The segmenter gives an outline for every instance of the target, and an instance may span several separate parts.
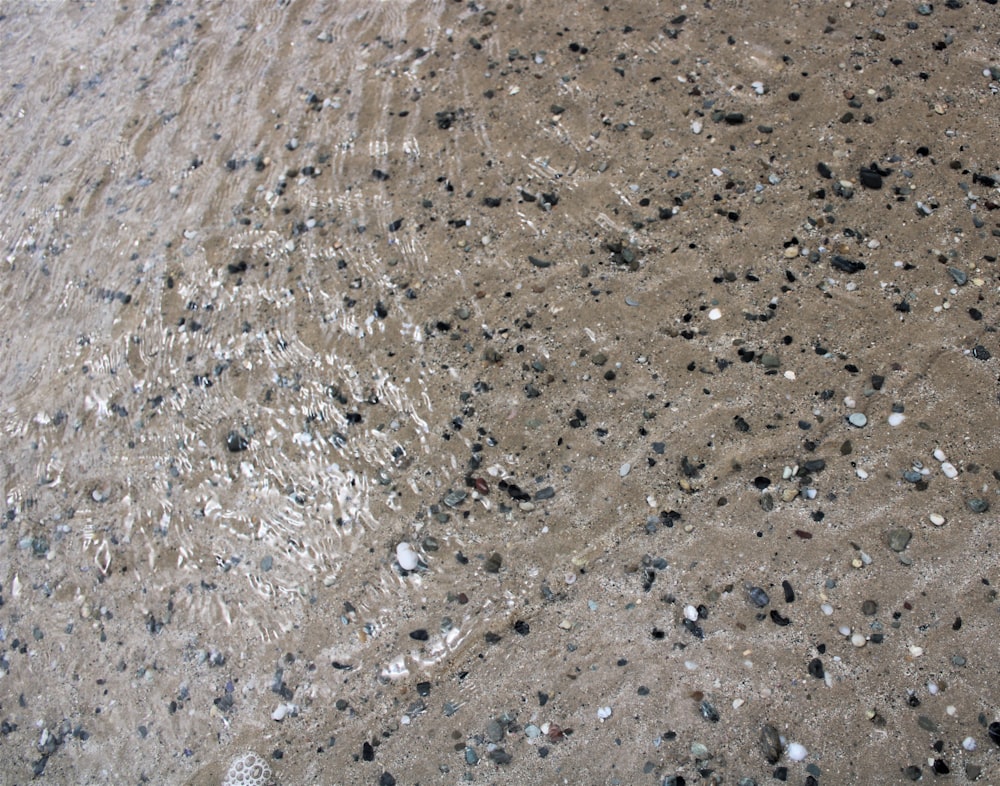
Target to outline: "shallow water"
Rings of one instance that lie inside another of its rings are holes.
[[[18,4],[2,16],[3,330],[0,383],[4,435],[2,712],[14,725],[0,754],[19,783],[41,768],[54,783],[123,780],[218,783],[241,750],[286,751],[271,763],[282,782],[376,782],[380,771],[449,783],[467,769],[455,741],[485,752],[484,719],[535,704],[536,689],[558,696],[549,708],[594,754],[585,764],[567,743],[541,773],[522,755],[505,775],[527,784],[573,773],[603,783],[617,755],[593,713],[610,701],[625,719],[639,679],[655,686],[668,718],[636,708],[624,771],[691,772],[690,740],[706,738],[731,773],[761,773],[756,730],[779,714],[827,772],[858,775],[847,753],[875,738],[919,761],[927,746],[893,715],[884,741],[858,713],[876,704],[890,716],[908,690],[940,678],[961,710],[948,739],[956,768],[965,761],[956,744],[996,712],[988,657],[956,672],[948,658],[989,642],[996,612],[987,588],[998,567],[987,517],[969,513],[968,498],[995,500],[996,357],[996,318],[995,223],[954,181],[995,172],[996,123],[981,114],[997,94],[982,75],[991,9],[979,3],[948,20],[962,35],[950,63],[955,82],[906,79],[884,63],[894,48],[842,55],[873,24],[927,58],[937,27],[906,39],[908,12],[849,11],[832,24],[820,4],[795,5],[788,26],[739,8],[503,6],[437,2],[153,3],[141,6]],[[818,159],[843,176],[895,154],[916,196],[861,191],[851,200],[816,196]],[[919,611],[869,662],[858,662],[833,622],[873,631],[857,608],[877,595],[886,631],[904,602]],[[746,603],[745,587],[761,584],[777,600],[783,576],[800,590],[788,629]],[[812,732],[804,669],[820,643],[839,655]],[[899,477],[917,459],[937,473],[936,446],[962,469],[954,484],[936,474],[922,497]],[[724,709],[726,733],[678,709],[708,693]],[[704,647],[682,627],[682,605],[711,606]],[[885,530],[910,526],[916,568],[885,548]],[[839,123],[851,90],[878,122]],[[832,252],[866,260],[864,272],[849,275],[826,262]],[[937,221],[918,223],[911,199],[937,197]],[[405,540],[421,555],[416,571],[401,570],[395,548]],[[682,750],[651,743],[668,724],[679,729]],[[714,106],[748,114],[747,124],[711,121]],[[357,761],[362,739],[379,742],[376,763]],[[936,660],[925,668],[907,649],[919,641]],[[906,403],[905,428],[886,425],[897,402]],[[967,621],[959,645],[945,633],[958,614]],[[944,263],[966,270],[971,283],[957,288]],[[853,410],[869,413],[865,431],[845,424]],[[860,553],[877,555],[872,570],[850,568]],[[771,508],[750,480],[768,477]],[[947,515],[947,530],[927,523],[929,511]],[[816,457],[826,467],[782,475]],[[940,159],[913,151],[927,139]]]

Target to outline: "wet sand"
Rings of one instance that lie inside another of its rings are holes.
[[[876,783],[996,781],[1000,766],[997,664],[998,308],[1000,84],[997,5],[968,0],[947,4],[502,4],[359,2],[151,3],[137,6],[11,4],[0,14],[3,352],[0,356],[5,512],[0,531],[0,782],[223,784],[233,762],[249,750],[267,764],[261,783],[318,783]]]

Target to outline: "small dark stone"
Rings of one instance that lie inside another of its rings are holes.
[[[396,780],[393,775],[388,772],[383,772],[379,779],[379,786],[396,786]]]
[[[249,441],[237,432],[235,431],[230,431],[227,436],[226,443],[228,450],[235,453],[245,451],[249,446]]]
[[[551,266],[552,262],[548,260],[544,260],[529,254],[528,259],[531,265],[535,267],[542,268],[547,268]]]
[[[772,609],[770,613],[770,617],[773,622],[777,625],[783,627],[789,625],[792,621],[788,618],[783,616],[776,610]]]
[[[786,603],[791,603],[795,601],[795,593],[793,588],[787,580],[782,580],[782,586],[784,597]]]
[[[429,639],[429,635],[426,629],[416,629],[409,633],[409,637],[417,641],[426,641]]]
[[[818,172],[820,176],[826,179],[831,179],[833,175],[829,167],[824,162],[819,162],[816,166]]]
[[[364,741],[362,748],[362,757],[363,761],[369,762],[374,760],[374,749],[370,742]]]
[[[996,745],[1000,746],[1000,721],[995,721],[990,723],[988,729],[988,734],[990,738]]]
[[[950,773],[950,769],[947,764],[943,759],[935,759],[932,766],[933,772],[937,775],[941,775]]]
[[[488,573],[498,573],[502,565],[502,557],[498,552],[494,552],[484,563],[484,570]]]
[[[510,763],[513,757],[502,748],[497,748],[489,752],[489,756],[492,761],[498,765],[502,765]]]
[[[882,176],[877,172],[872,169],[861,167],[859,174],[860,183],[867,188],[875,190],[881,189],[883,184]]]
[[[822,662],[819,658],[813,658],[808,665],[808,673],[815,678],[822,679],[825,677],[825,671]]]
[[[530,628],[529,623],[523,620],[517,620],[514,625],[514,629],[519,635],[526,636],[530,633]]]
[[[903,769],[903,776],[912,781],[918,781],[922,776],[922,771],[920,767],[915,765],[911,765]]]
[[[774,765],[780,758],[782,750],[782,746],[779,733],[776,728],[768,724],[764,724],[761,729],[759,740],[761,750],[767,762]]]
[[[748,597],[752,604],[760,608],[764,608],[769,604],[770,599],[766,591],[759,587],[750,587],[747,591]]]
[[[989,503],[985,500],[981,498],[972,498],[967,501],[967,506],[973,513],[984,513],[989,510]]]
[[[703,699],[699,706],[700,712],[703,718],[713,723],[718,722],[720,718],[719,714],[715,707],[707,699]]]
[[[862,262],[850,259],[836,253],[831,259],[831,263],[834,268],[843,272],[850,274],[866,269],[866,265]]]
[[[873,600],[868,599],[864,601],[861,608],[862,612],[865,616],[874,616],[877,612],[877,603]]]
[[[763,490],[769,487],[771,483],[770,479],[765,476],[759,476],[754,479],[753,483],[756,488],[760,490]]]
[[[984,361],[989,360],[992,356],[990,352],[982,345],[977,345],[973,348],[972,353],[973,357],[979,360]]]

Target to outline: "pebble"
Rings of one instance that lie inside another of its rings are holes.
[[[717,320],[721,318],[722,314],[721,310],[718,308],[712,308],[708,314],[708,318],[713,321]]]
[[[631,464],[626,462],[621,465],[619,469],[619,474],[622,478],[626,477],[629,473],[631,469]]]
[[[905,550],[912,537],[912,533],[908,530],[904,528],[893,528],[887,535],[888,544],[891,549],[896,552],[901,552]]]
[[[929,515],[929,519],[932,524],[936,526],[943,526],[946,522],[945,517],[937,513],[932,513]]]
[[[905,415],[901,413],[895,413],[890,414],[887,420],[888,424],[892,427],[897,427],[902,424],[905,419]]]
[[[780,759],[782,748],[782,744],[780,736],[776,728],[769,724],[764,724],[761,728],[759,739],[760,748],[767,762],[774,765]]]
[[[418,555],[413,551],[412,547],[409,543],[404,541],[398,544],[395,551],[397,561],[402,569],[408,571],[412,571],[417,567],[419,560]]]
[[[989,508],[989,504],[987,501],[980,498],[972,498],[967,501],[967,506],[973,513],[985,513]]]
[[[867,416],[862,413],[858,412],[856,413],[852,413],[848,418],[849,423],[858,428],[864,427],[868,422]]]
[[[957,469],[954,465],[946,461],[941,464],[941,469],[944,475],[950,479],[957,478],[959,473]]]
[[[798,762],[803,760],[807,757],[808,753],[807,749],[803,745],[793,742],[788,744],[787,750],[787,754],[790,760]]]
[[[754,605],[760,608],[764,608],[768,605],[770,600],[768,594],[761,587],[749,587],[747,591],[748,597],[751,602]]]
[[[605,720],[611,717],[612,713],[612,708],[609,706],[605,706],[597,709],[597,717],[601,720]]]
[[[850,640],[852,645],[857,648],[861,648],[865,646],[867,642],[866,637],[859,632],[854,632],[851,636]]]

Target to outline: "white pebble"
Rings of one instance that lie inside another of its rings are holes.
[[[831,616],[834,610],[831,604],[827,603],[823,603],[820,607],[823,614],[827,616]]]
[[[851,631],[850,627],[845,625],[838,626],[838,632],[843,636],[847,637],[851,635]]]
[[[612,713],[612,709],[609,705],[598,709],[597,711],[597,715],[600,720],[605,720],[611,717]]]
[[[745,700],[741,698],[733,699],[732,705],[733,709],[739,709],[745,702]]]
[[[859,479],[865,480],[870,476],[865,470],[861,468],[856,468],[856,474]]]
[[[939,689],[937,684],[933,682],[927,683],[927,688],[928,692],[932,695],[936,695]]]
[[[866,637],[859,632],[857,632],[851,635],[851,642],[854,647],[860,648],[865,646],[867,642]]]
[[[902,413],[891,413],[888,418],[888,424],[892,427],[897,427],[902,424],[905,419],[905,415]]]
[[[722,314],[721,310],[718,308],[712,308],[708,314],[708,318],[713,321],[717,320],[721,318]]]
[[[797,762],[802,761],[807,757],[808,753],[807,749],[803,745],[793,742],[788,744],[787,753],[789,759]]]
[[[698,611],[694,605],[689,604],[684,607],[683,613],[686,619],[692,622],[696,622],[698,618]]]
[[[933,451],[934,458],[940,462],[944,462],[947,458],[945,453],[939,447]]]
[[[697,120],[691,123],[691,129],[692,133],[696,134],[700,134],[702,130],[703,126],[702,122]]]
[[[911,656],[915,658],[920,657],[923,653],[923,648],[919,646],[915,645],[910,645],[908,649]]]
[[[946,461],[941,464],[941,469],[944,475],[950,479],[956,478],[959,474],[957,469],[954,465]]]
[[[698,669],[698,664],[695,662],[687,660],[688,661],[684,661],[684,665],[687,670],[693,671]]]
[[[962,742],[962,747],[967,751],[974,751],[976,748],[976,743],[975,739],[970,736],[965,738]]]
[[[936,513],[929,514],[929,521],[936,526],[943,526],[946,522],[945,517],[941,515]]]
[[[414,570],[417,566],[418,562],[418,556],[413,550],[410,544],[404,541],[398,544],[396,548],[396,558],[401,568],[408,571]]]
[[[619,473],[622,478],[628,475],[631,469],[631,465],[629,463],[625,463],[620,466]]]
[[[957,712],[957,708],[953,705],[948,705],[946,708],[946,714],[950,716],[955,716]]]
[[[295,706],[291,704],[283,704],[278,705],[272,713],[271,718],[279,723],[295,709]]]

